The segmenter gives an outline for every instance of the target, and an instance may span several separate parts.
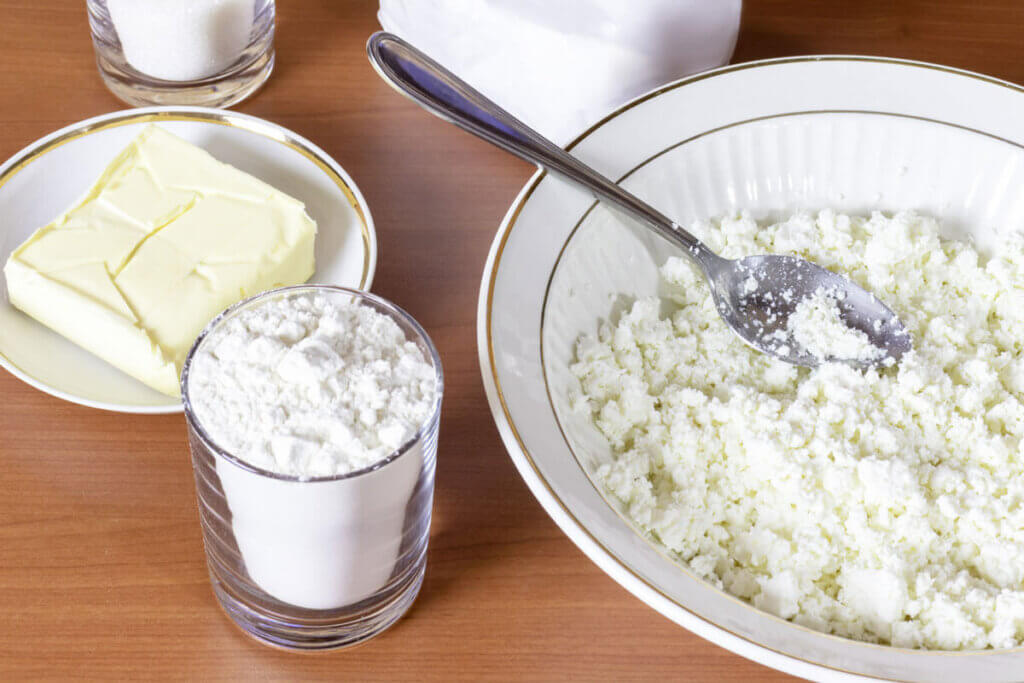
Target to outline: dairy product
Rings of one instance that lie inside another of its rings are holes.
[[[440,390],[438,371],[410,326],[362,301],[363,296],[329,288],[312,287],[264,294],[218,322],[198,345],[186,372],[186,415],[193,431],[198,424],[218,447],[260,470],[254,472],[211,452],[202,440],[193,436],[192,447],[205,540],[213,574],[238,596],[263,592],[288,605],[306,609],[338,610],[370,598],[394,605],[396,592],[419,589],[429,528]],[[282,607],[256,601],[245,609],[282,615]],[[370,628],[364,610],[360,629]],[[296,614],[292,626],[306,617]]]
[[[427,418],[433,407],[436,380],[433,367],[391,318],[359,302],[333,300],[317,294],[298,294],[273,299],[228,318],[212,332],[194,357],[191,382],[193,409],[207,432],[222,447],[257,467],[302,479],[338,475],[367,467],[401,447]]]
[[[885,356],[885,350],[872,344],[867,334],[849,326],[843,321],[839,307],[840,294],[822,287],[797,304],[787,323],[787,331],[794,341],[818,360],[841,359],[862,362],[874,361]]]
[[[866,641],[935,649],[1003,648],[1024,645],[1024,356],[1024,237],[1011,234],[997,254],[985,259],[967,244],[939,239],[936,221],[909,213],[852,218],[827,211],[761,227],[748,217],[725,218],[709,234],[708,245],[729,258],[764,252],[796,253],[849,277],[892,307],[912,335],[914,347],[896,366],[862,371],[833,362],[811,369],[790,365],[749,349],[720,320],[701,275],[687,260],[671,259],[661,270],[675,311],[662,317],[657,300],[641,300],[597,336],[579,339],[573,372],[580,380],[579,409],[588,411],[612,447],[613,459],[597,475],[638,526],[678,555],[693,572],[759,608],[814,629]]]
[[[299,201],[245,173],[214,159],[211,155],[156,126],[147,127],[113,160],[83,198],[49,224],[39,229],[12,253],[4,268],[11,304],[94,354],[159,391],[176,397],[181,364],[196,335],[213,316],[238,299],[272,287],[303,282],[313,274],[316,226]]]

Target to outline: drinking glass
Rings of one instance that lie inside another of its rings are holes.
[[[182,371],[182,393],[207,562],[213,590],[224,611],[241,629],[265,643],[289,649],[317,650],[349,646],[373,637],[398,620],[415,600],[424,576],[430,523],[443,378],[440,361],[434,345],[419,324],[397,306],[371,294],[337,287],[307,285],[271,290],[230,307],[207,326],[189,352]],[[242,311],[265,304],[273,298],[313,292],[343,302],[357,302],[391,318],[434,368],[436,395],[429,417],[403,446],[371,466],[347,474],[305,479],[263,470],[215,443],[194,411],[190,378],[193,360],[216,329]]]
[[[99,73],[107,87],[118,97],[132,106],[163,105],[195,105],[227,108],[253,94],[268,78],[274,66],[274,43],[275,0],[86,0]]]

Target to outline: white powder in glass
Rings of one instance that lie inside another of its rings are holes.
[[[573,371],[581,383],[578,407],[589,412],[613,448],[614,460],[597,474],[633,520],[710,582],[762,609],[811,628],[861,640],[932,649],[1006,648],[1024,645],[1024,309],[1024,237],[1012,234],[998,253],[986,260],[967,244],[939,239],[936,221],[909,213],[853,218],[828,211],[761,228],[748,217],[728,218],[707,233],[709,246],[730,258],[756,253],[796,253],[853,279],[892,307],[914,338],[914,349],[895,367],[862,371],[832,362],[807,370],[751,350],[719,319],[701,275],[687,260],[671,259],[661,270],[677,310],[661,318],[657,299],[640,300],[615,324],[579,341]]]
[[[840,359],[866,362],[878,359],[885,355],[885,350],[872,344],[867,334],[862,331],[850,327],[842,320],[837,292],[822,287],[797,304],[787,323],[787,331],[794,341],[818,360]]]
[[[196,80],[216,75],[231,66],[242,54],[249,42],[255,19],[255,0],[108,0],[107,7],[127,61],[138,71],[156,78],[173,81]]]
[[[403,445],[428,418],[435,399],[436,380],[433,367],[392,319],[366,305],[315,294],[302,293],[271,298],[243,310],[214,329],[193,360],[189,393],[195,415],[215,443],[256,467],[302,479],[343,474],[372,465]]]

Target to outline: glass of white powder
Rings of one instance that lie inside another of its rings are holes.
[[[194,105],[226,107],[241,101],[257,90],[270,75],[274,64],[275,0],[88,0],[87,4],[98,69],[105,84],[119,98],[133,106],[162,105]]]
[[[272,645],[303,650],[327,649],[357,644],[383,631],[405,612],[418,594],[425,570],[443,381],[438,352],[421,326],[404,311],[375,295],[337,287],[306,285],[269,291],[230,307],[207,326],[183,361],[182,391],[206,554],[214,593],[229,616],[247,632]]]

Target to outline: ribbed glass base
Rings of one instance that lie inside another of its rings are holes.
[[[270,76],[274,65],[274,52],[272,48],[246,67],[235,72],[230,72],[216,79],[209,79],[192,83],[181,83],[140,78],[137,73],[130,73],[120,67],[101,53],[97,53],[97,65],[104,84],[115,96],[132,106],[175,105],[202,106],[224,108],[231,106],[247,98],[257,91]]]
[[[362,643],[380,634],[399,620],[415,601],[423,582],[426,554],[410,574],[407,581],[392,587],[391,595],[382,601],[377,595],[369,606],[355,605],[344,614],[337,613],[319,617],[312,610],[305,619],[294,611],[289,615],[274,615],[263,609],[256,611],[231,590],[231,584],[219,579],[216,566],[210,565],[211,581],[214,593],[225,612],[246,634],[267,645],[293,651],[319,651],[351,647]]]

